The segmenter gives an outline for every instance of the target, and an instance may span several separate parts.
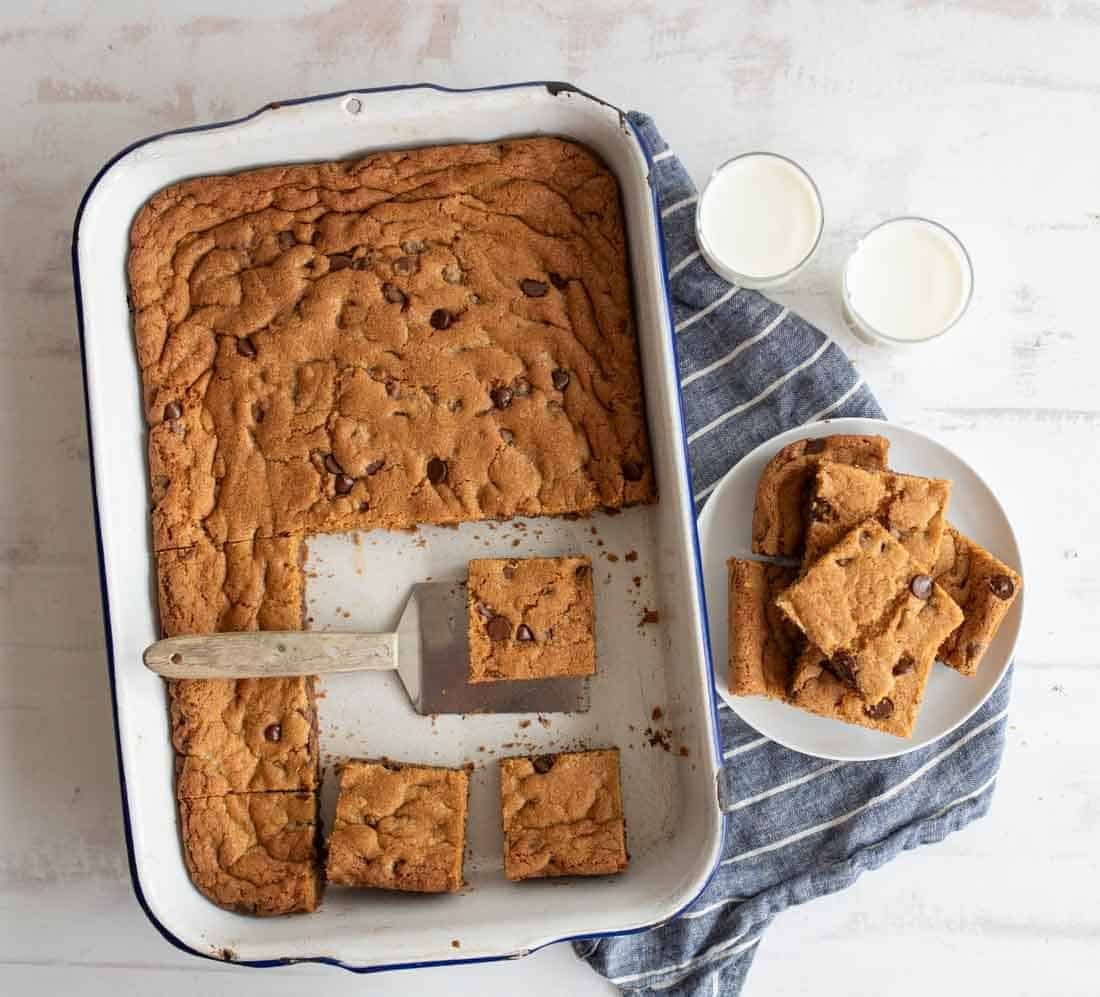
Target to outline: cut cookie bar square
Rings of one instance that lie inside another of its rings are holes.
[[[729,577],[729,690],[736,695],[762,695],[770,698],[785,699],[789,691],[794,663],[806,642],[804,635],[775,605],[775,598],[795,581],[797,568],[736,559],[728,561]]]
[[[333,884],[414,892],[452,892],[461,888],[468,798],[468,776],[466,771],[387,762],[351,760],[342,767],[334,828],[328,842],[327,878]]]
[[[506,680],[591,675],[596,669],[594,602],[591,561],[588,557],[562,557],[558,558],[482,559],[469,562],[468,594],[469,681],[473,683]]]
[[[571,875],[604,875],[623,871],[628,866],[620,777],[618,748],[501,759],[501,777],[505,875],[511,880]]]
[[[164,637],[258,630],[301,630],[304,599],[302,563],[306,547],[300,536],[247,541],[217,546],[204,540],[191,547],[156,553],[157,586],[161,626]]]
[[[890,695],[870,704],[848,685],[830,671],[819,649],[807,647],[795,665],[789,702],[793,705],[812,713],[906,738],[912,737],[935,656],[927,654],[896,676]]]
[[[318,786],[318,736],[312,677],[272,679],[210,680],[179,680],[169,683],[172,741],[177,753],[177,795],[182,799],[250,792],[312,790]]]
[[[322,893],[317,853],[317,801],[314,793],[260,792],[180,801],[181,835],[185,860],[195,886],[217,906],[255,915],[278,915],[316,910]]]
[[[879,436],[836,435],[795,441],[781,449],[767,464],[758,483],[752,522],[752,551],[758,554],[777,556],[799,556],[803,550],[806,492],[816,467],[823,460],[856,465],[871,470],[880,470],[886,467],[889,441]]]
[[[849,532],[775,601],[778,606],[803,632],[811,643],[823,652],[831,670],[872,705],[891,695],[896,671],[908,659],[918,663],[929,646],[933,655],[941,642],[962,620],[961,610],[947,594],[914,565],[906,549],[875,520],[869,520]]]
[[[805,565],[809,566],[854,527],[868,519],[875,519],[902,544],[919,570],[929,571],[936,562],[945,526],[945,518],[951,490],[951,481],[900,474],[889,471],[871,471],[846,464],[822,461],[817,468],[810,488],[806,530]]]
[[[961,607],[964,618],[960,626],[945,639],[939,651],[939,658],[963,675],[975,675],[982,658],[1023,585],[1019,574],[972,540],[948,525],[940,546],[939,557],[933,572],[936,582],[946,590]]]

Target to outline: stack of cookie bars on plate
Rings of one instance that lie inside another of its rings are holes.
[[[829,436],[797,441],[783,448],[767,465],[758,484],[752,531],[754,553],[800,560],[800,565],[729,559],[730,691],[736,695],[763,695],[815,713],[903,737],[911,737],[931,670],[937,658],[960,673],[971,677],[1021,586],[1019,574],[948,524],[951,482],[898,473],[887,468],[888,440],[877,436]]]
[[[182,181],[156,194],[132,224],[129,282],[146,417],[157,586],[163,635],[302,628],[305,540],[309,534],[529,516],[578,514],[656,501],[616,179],[594,155],[577,144],[551,137],[381,153],[353,161],[275,167]],[[322,884],[317,840],[318,726],[312,678],[171,682],[169,696],[184,855],[194,883],[215,903],[249,913],[276,914],[315,909]],[[466,773],[358,761],[346,767],[328,871],[332,880],[409,889],[454,889],[460,884]],[[600,847],[601,872],[625,865],[617,768],[612,789],[604,752],[583,763],[512,763],[504,772],[504,820],[509,839],[508,876],[532,871],[522,794],[549,777],[547,800],[565,799],[584,771],[621,840]],[[427,856],[379,851],[375,838],[387,806],[421,813],[440,845]],[[529,668],[528,654],[476,648],[477,678],[494,680]],[[569,645],[573,669],[587,668],[584,642]],[[568,872],[574,864],[566,847],[556,861]],[[362,861],[371,848],[386,861]]]

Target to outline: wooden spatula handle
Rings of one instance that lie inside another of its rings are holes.
[[[167,638],[149,646],[143,656],[146,667],[167,678],[202,679],[222,678],[277,677],[357,671],[393,670],[397,662],[397,634],[376,635],[302,632],[249,632]]]

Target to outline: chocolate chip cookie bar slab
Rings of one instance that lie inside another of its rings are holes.
[[[818,464],[824,460],[854,465],[871,470],[883,470],[886,466],[889,441],[879,436],[835,435],[795,441],[782,448],[767,464],[758,483],[752,520],[752,549],[754,553],[775,556],[800,556],[803,548],[807,489]]]
[[[508,879],[515,880],[572,875],[592,876],[619,873],[626,869],[629,861],[626,849],[618,748],[505,759],[501,760],[502,818],[504,837],[504,869]]]
[[[145,205],[132,225],[129,280],[147,423],[155,550],[295,534],[593,511],[655,501],[656,490],[646,429],[618,185],[613,173],[586,148],[560,138],[540,138],[384,152],[353,161],[275,167],[186,180],[162,190]]]
[[[555,558],[481,559],[469,562],[467,590],[468,596],[469,679],[471,683],[510,680],[592,675],[596,669],[594,601],[591,560],[584,555]]]

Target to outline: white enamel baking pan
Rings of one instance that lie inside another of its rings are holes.
[[[647,177],[651,165],[632,127],[617,110],[567,85],[534,83],[455,92],[431,86],[355,91],[271,105],[242,120],[159,135],[126,148],[99,173],[85,195],[76,221],[73,254],[81,329],[109,663],[130,859],[135,892],[150,918],[170,941],[195,953],[260,965],[315,959],[359,970],[517,956],[556,940],[641,930],[672,917],[701,893],[717,862],[723,832],[715,788],[719,762],[712,681],[658,212]],[[313,628],[390,630],[412,581],[461,576],[471,556],[588,552],[596,565],[599,665],[588,714],[550,717],[418,717],[391,675],[338,676],[328,681],[319,705],[326,788],[322,806],[331,827],[333,757],[380,756],[450,765],[474,762],[465,889],[458,895],[432,897],[330,888],[317,914],[258,920],[217,909],[196,891],[185,870],[178,835],[164,685],[141,665],[141,650],[158,636],[152,582],[145,441],[124,269],[131,220],[152,193],[182,178],[283,162],[337,159],[381,148],[485,140],[542,133],[571,137],[592,147],[617,174],[622,188],[650,431],[660,494],[660,504],[587,520],[541,520],[393,534],[318,537],[311,540],[307,601]],[[511,884],[502,875],[497,756],[577,744],[621,747],[630,868],[620,877]],[[659,622],[641,623],[646,609],[659,612]],[[655,727],[667,745],[649,743]]]

